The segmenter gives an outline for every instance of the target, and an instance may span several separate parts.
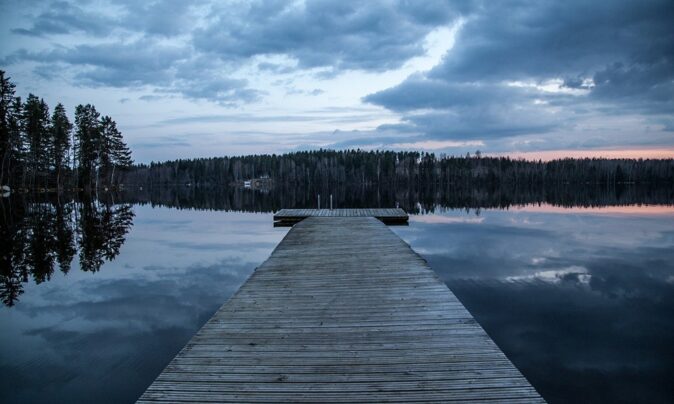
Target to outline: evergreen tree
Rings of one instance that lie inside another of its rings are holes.
[[[117,129],[116,122],[110,119],[110,122],[107,128],[106,135],[107,143],[109,146],[109,153],[112,165],[112,172],[110,178],[110,183],[114,184],[115,168],[128,169],[133,163],[130,150],[123,139],[122,133]]]
[[[5,77],[5,72],[0,69],[0,160],[0,185],[4,185],[10,181],[11,163],[13,157],[12,154],[13,147],[10,127],[10,122],[12,113],[11,109],[14,99],[15,89],[15,85],[9,81],[10,77]]]
[[[104,178],[107,178],[109,173],[113,172],[113,141],[114,133],[117,132],[116,123],[108,116],[101,117],[100,128],[101,137],[99,145],[100,146],[98,155],[99,161],[99,166]],[[98,176],[97,178],[97,185],[98,183]]]
[[[57,188],[60,189],[63,173],[68,167],[69,154],[70,148],[70,138],[72,130],[72,125],[67,117],[65,109],[63,105],[59,102],[54,110],[51,121],[51,128],[53,144],[51,150],[51,161],[55,171]]]
[[[10,155],[8,159],[8,165],[5,169],[8,176],[7,182],[12,183],[18,183],[18,177],[21,177],[21,184],[23,187],[25,180],[25,168],[27,149],[27,141],[23,127],[23,105],[20,97],[16,97],[11,104],[8,119],[9,140],[10,146]]]
[[[75,112],[75,156],[79,173],[78,182],[82,183],[85,188],[90,188],[94,177],[98,169],[101,141],[101,126],[99,120],[100,115],[92,104],[78,105]]]
[[[49,110],[46,103],[33,94],[29,94],[23,109],[23,122],[22,126],[27,138],[28,146],[27,165],[30,171],[30,181],[32,186],[35,186],[36,177],[41,176],[46,180],[49,168],[49,156],[52,143],[51,140],[51,133],[49,125]]]
[[[75,112],[75,132],[66,112],[65,107],[59,103],[50,117],[48,106],[44,100],[31,93],[23,104],[21,98],[15,96],[15,86],[6,76],[4,71],[0,70],[0,185],[18,185],[22,188],[34,189],[38,187],[50,189],[50,184],[56,184],[56,188],[59,192],[65,183],[80,185],[87,189],[98,188],[100,180],[114,183],[116,170],[132,166],[131,153],[114,121],[108,116],[101,118],[93,104],[78,105]],[[68,169],[72,161],[72,170]]]

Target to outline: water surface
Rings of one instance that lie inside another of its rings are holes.
[[[37,274],[43,281],[39,284],[33,279],[22,284],[23,291],[10,306],[0,307],[0,392],[3,402],[121,403],[134,401],[192,336],[266,258],[289,229],[273,228],[271,214],[183,210],[138,205],[131,207],[135,217],[117,256],[111,261],[105,260],[95,272],[82,270],[80,257],[84,248],[79,248],[66,274],[57,269],[48,276]],[[32,266],[28,268],[29,275],[35,272]]]
[[[0,327],[0,394],[3,402],[133,402],[185,343],[271,252],[289,229],[273,227],[271,213],[179,209],[150,204],[80,201],[64,203],[44,202],[3,210]],[[674,395],[670,381],[674,376],[674,208],[667,206],[618,205],[604,208],[562,207],[547,204],[507,205],[508,209],[451,209],[418,204],[408,226],[391,228],[424,257],[507,355],[549,402],[669,402]],[[255,211],[266,207],[253,197]],[[212,206],[207,198],[199,203]]]
[[[549,402],[670,402],[673,397],[674,359],[674,208],[637,206],[601,208],[560,208],[544,205],[502,210],[488,210],[479,213],[452,210],[436,214],[412,217],[409,228],[395,227],[395,231],[424,257],[505,353]]]

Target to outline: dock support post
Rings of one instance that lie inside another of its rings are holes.
[[[318,200],[318,208],[320,211],[320,194],[319,193],[317,198]]]
[[[334,209],[333,208],[333,201],[332,194],[330,194],[330,210]]]

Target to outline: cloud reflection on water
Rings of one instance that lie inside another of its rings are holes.
[[[0,387],[3,399],[12,402],[44,402],[47,397],[53,402],[129,402],[135,400],[187,341],[240,286],[269,254],[288,229],[273,229],[271,216],[240,213],[181,211],[135,206],[136,221],[118,257],[92,276],[77,269],[79,263],[76,258],[69,273],[54,272],[51,281],[40,284],[26,283],[25,292],[16,306],[0,308],[0,321],[3,331],[0,335]],[[198,240],[208,238],[216,248],[198,249],[191,243],[181,243],[180,240]],[[251,244],[247,237],[256,233],[260,242]]]
[[[666,402],[674,396],[669,381],[674,373],[674,322],[674,286],[670,280],[674,274],[674,214],[670,208],[645,208],[642,216],[637,207],[612,209],[606,212],[583,209],[548,209],[544,206],[506,211],[485,211],[480,214],[482,221],[473,221],[474,214],[463,211],[445,212],[446,218],[417,220],[408,228],[394,228],[397,232],[428,260],[430,264],[507,355],[549,402],[573,402],[582,397],[583,402]]]

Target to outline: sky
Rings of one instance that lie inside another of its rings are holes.
[[[305,1],[66,1],[0,0],[0,66],[17,86],[17,94],[25,98],[30,92],[44,98],[52,107],[61,101],[72,115],[76,105],[90,103],[117,121],[138,162],[185,158],[284,152],[325,148],[416,150],[457,155],[480,150],[483,154],[548,159],[566,156],[646,157],[674,157],[674,2],[670,0],[552,1],[548,0],[484,1],[357,1],[335,0]]]

